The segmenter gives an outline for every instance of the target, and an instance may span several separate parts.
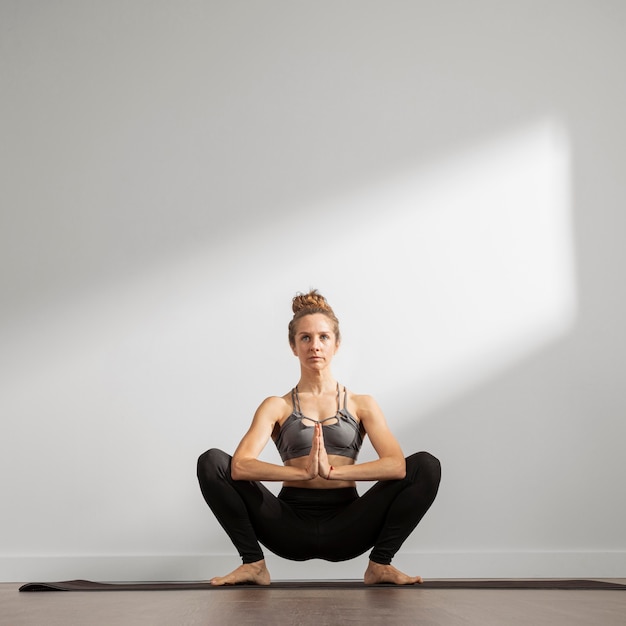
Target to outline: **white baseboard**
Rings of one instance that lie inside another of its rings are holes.
[[[586,551],[582,552],[450,552],[399,553],[394,561],[394,565],[407,573],[418,574],[428,578],[626,578],[626,551],[600,552]],[[227,573],[239,565],[237,555],[199,555],[101,556],[24,556],[0,557],[0,582],[25,582],[82,579],[105,581],[174,581],[205,580],[214,575]],[[267,562],[274,580],[305,579],[361,579],[367,563],[367,556],[341,563],[331,563],[319,560],[292,562],[267,554]]]

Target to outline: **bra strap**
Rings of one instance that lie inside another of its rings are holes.
[[[291,394],[292,396],[292,404],[294,411],[295,411],[301,414],[301,408],[299,398],[297,384],[292,390]],[[341,389],[339,383],[337,383],[337,415],[341,409]],[[344,395],[344,404],[343,409],[347,411],[347,395],[346,388],[344,385],[343,389]],[[321,421],[326,421],[329,419],[334,419],[332,418],[327,418]]]
[[[296,412],[301,413],[299,398],[298,393],[297,386],[292,389],[292,402],[293,410]]]

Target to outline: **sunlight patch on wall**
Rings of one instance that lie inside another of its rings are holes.
[[[343,234],[339,271],[343,286],[338,292],[351,316],[346,331],[350,338],[350,379],[367,389],[395,390],[413,387],[416,406],[421,413],[484,380],[567,333],[575,321],[576,291],[571,216],[568,143],[563,129],[548,120],[520,130],[431,167],[415,169],[350,198],[343,198],[323,212],[336,217],[336,224]]]

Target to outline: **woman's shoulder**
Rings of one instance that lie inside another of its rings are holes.
[[[358,417],[362,417],[364,414],[368,414],[374,411],[380,411],[378,404],[374,398],[374,397],[368,394],[360,394],[347,390],[348,405],[354,407]]]
[[[376,402],[373,396],[368,394],[357,393],[351,390],[346,387],[346,391],[349,402],[350,401],[361,404],[365,404],[376,403]]]
[[[292,410],[291,397],[291,392],[289,392],[283,396],[270,396],[264,399],[256,412],[259,414],[269,415],[277,419],[283,417]]]

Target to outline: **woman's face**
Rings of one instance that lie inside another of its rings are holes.
[[[294,355],[298,357],[302,366],[306,368],[320,370],[330,365],[332,359],[339,347],[332,326],[331,320],[325,315],[320,312],[302,317],[297,323],[295,335],[295,342],[292,348]]]

